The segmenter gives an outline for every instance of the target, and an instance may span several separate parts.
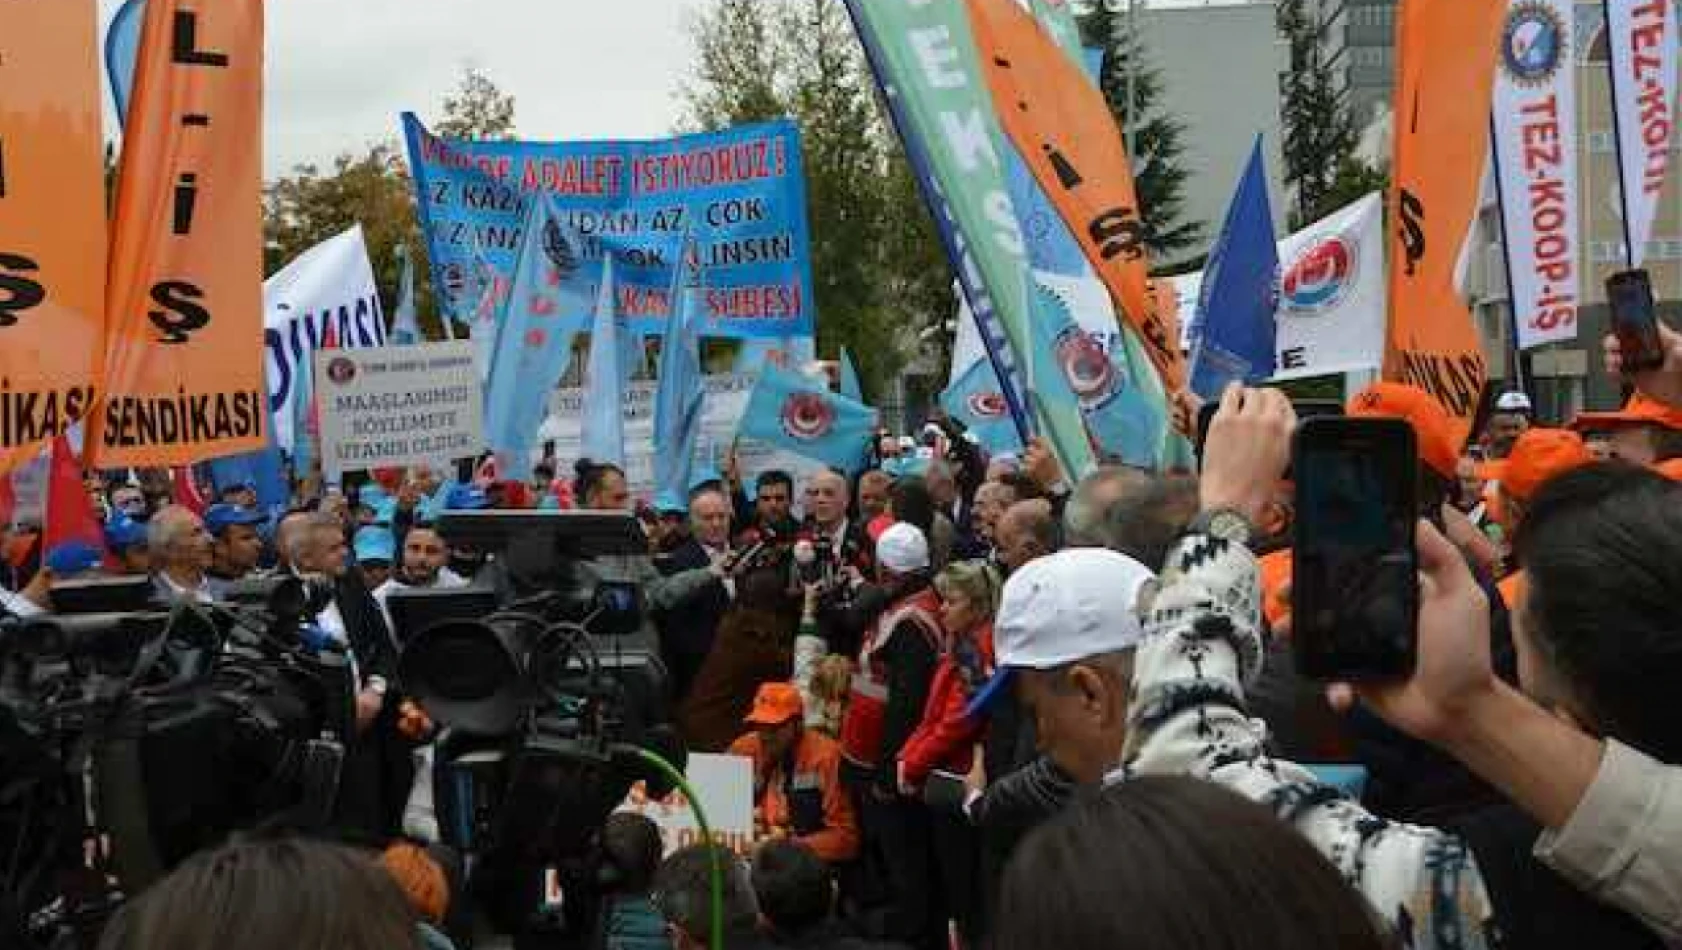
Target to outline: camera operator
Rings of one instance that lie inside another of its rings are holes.
[[[215,597],[207,574],[214,561],[212,539],[200,517],[185,507],[172,505],[159,510],[148,523],[148,540],[155,566],[154,585],[159,598],[170,604],[185,599],[204,604],[211,603]]]

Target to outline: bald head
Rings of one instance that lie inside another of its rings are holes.
[[[999,519],[995,529],[996,550],[999,562],[1008,571],[1014,572],[1035,559],[1054,553],[1058,548],[1057,526],[1050,503],[1042,499],[1031,499],[1011,505]]]
[[[826,530],[836,528],[845,520],[850,500],[850,494],[846,478],[830,469],[814,475],[809,481],[806,490],[806,512],[820,528]]]

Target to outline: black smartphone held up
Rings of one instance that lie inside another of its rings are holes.
[[[1619,343],[1622,364],[1626,373],[1640,372],[1658,368],[1663,365],[1664,355],[1658,329],[1658,316],[1648,272],[1644,269],[1620,271],[1607,278],[1605,285],[1612,329]]]
[[[1418,609],[1417,556],[1414,533],[1417,516],[1417,448],[1413,429],[1401,419],[1314,418],[1299,426],[1294,447],[1295,515],[1291,635],[1297,667],[1303,676],[1322,681],[1356,681],[1406,678],[1414,668]]]
[[[1315,418],[1332,417],[1342,417],[1345,412],[1344,404],[1335,400],[1304,399],[1292,401],[1293,408],[1299,421]],[[1200,468],[1205,454],[1209,430],[1213,419],[1219,408],[1219,401],[1210,401],[1200,408],[1197,423],[1196,457]],[[1289,479],[1289,470],[1285,475]]]

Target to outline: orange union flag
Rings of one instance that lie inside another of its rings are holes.
[[[0,2],[0,474],[35,456],[45,442],[62,433],[92,407],[95,366],[104,328],[105,222],[96,13],[95,4],[83,2],[11,2]]]
[[[1454,285],[1456,265],[1470,225],[1476,213],[1488,146],[1489,120],[1501,27],[1508,4],[1503,0],[1410,0],[1400,6],[1391,224],[1389,315],[1384,378],[1420,387],[1439,401],[1458,425],[1455,435],[1462,443],[1469,434],[1488,372],[1470,310]]]
[[[262,447],[265,406],[262,339],[261,130],[263,47],[262,0],[150,0],[147,6],[133,98],[127,122],[107,287],[108,323],[102,380],[103,407],[91,423],[86,450],[101,467],[177,465]]]
[[[1121,132],[1099,89],[1014,0],[966,0],[978,49],[1000,123],[1105,284],[1121,312],[1146,344],[1145,349],[1169,393],[1184,389],[1184,361],[1176,334],[1152,304],[1144,242],[1144,227]]]

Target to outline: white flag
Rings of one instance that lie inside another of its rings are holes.
[[[1676,14],[1671,0],[1606,0],[1607,32],[1615,124],[1621,164],[1624,217],[1631,267],[1641,267],[1668,169],[1674,110],[1677,97],[1678,33]]]
[[[1276,334],[1277,368],[1274,381],[1377,369],[1381,366],[1384,349],[1386,283],[1384,269],[1383,199],[1379,192],[1361,198],[1340,211],[1285,238],[1277,245],[1281,270]],[[1196,273],[1171,277],[1180,300],[1196,300],[1204,275]]]
[[[357,226],[308,250],[264,283],[266,371],[271,420],[276,444],[288,452],[294,448],[294,413],[292,403],[297,391],[298,368],[327,338],[330,324],[338,348],[381,347],[385,342],[385,323],[361,227]]]
[[[1494,141],[1511,285],[1509,289],[1520,348],[1576,339],[1581,277],[1577,265],[1580,234],[1576,137],[1576,70],[1570,49],[1572,0],[1511,0],[1503,30],[1493,103]]]

